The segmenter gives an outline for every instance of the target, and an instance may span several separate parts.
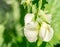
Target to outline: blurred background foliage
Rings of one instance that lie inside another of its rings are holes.
[[[0,47],[37,47],[37,43],[29,43],[25,37],[23,32],[24,30],[23,31],[24,25],[24,17],[27,12],[27,8],[25,5],[25,8],[23,4],[22,6],[21,2],[22,0],[0,0]],[[45,1],[47,0],[43,0],[42,2],[42,6],[41,9],[44,9],[44,4],[45,4],[49,3]],[[36,4],[37,8],[38,6],[38,1],[40,0],[33,0],[33,2],[31,3]],[[46,43],[47,42],[43,42],[39,47],[45,47]],[[56,44],[58,45],[54,45],[54,47],[59,47],[60,45],[60,44]]]

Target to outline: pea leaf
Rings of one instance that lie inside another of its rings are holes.
[[[49,43],[49,44],[54,45],[58,43],[60,43],[60,7],[59,3],[60,5],[60,0],[45,0],[49,3],[45,5],[45,11],[47,11],[52,14],[52,19],[51,24],[54,30],[54,35],[52,39]]]
[[[60,6],[59,3],[60,5],[60,0],[45,0],[49,3],[45,5],[45,10],[53,14],[54,13],[58,11],[59,11]]]

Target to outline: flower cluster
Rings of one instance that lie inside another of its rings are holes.
[[[51,22],[51,15],[50,14],[46,14],[44,11],[40,11],[38,14],[39,17],[40,15],[39,19],[38,18],[37,16],[38,21],[39,20],[40,20],[42,20],[39,26],[39,22],[41,21],[38,22],[37,20],[35,21],[33,21],[33,20],[35,16],[35,15],[31,13],[27,13],[25,16],[25,19],[23,20],[25,20],[24,33],[25,36],[29,42],[37,42],[35,41],[39,38],[38,37],[42,39],[43,41],[47,42],[51,40],[53,36],[54,31],[53,30],[53,29],[50,24],[47,24]]]

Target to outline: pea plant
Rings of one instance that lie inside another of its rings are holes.
[[[0,47],[60,47],[60,4],[59,6],[60,2],[59,0],[3,0],[1,1],[0,2]]]
[[[47,1],[47,4],[45,4],[43,5],[43,0],[38,0],[37,4],[32,2],[34,2],[34,0],[27,0],[23,2],[23,0],[22,0],[22,3],[24,7],[26,6],[27,7],[27,14],[25,15],[24,21],[25,21],[25,26],[24,26],[24,34],[26,38],[30,43],[35,42],[37,41],[37,47],[39,47],[41,44],[44,44],[42,42],[47,42],[46,47],[51,46],[53,47],[54,44],[58,43],[57,41],[58,41],[58,40],[60,37],[58,37],[56,42],[56,37],[58,33],[57,32],[59,32],[58,29],[55,29],[56,27],[59,27],[59,24],[57,25],[55,24],[58,20],[56,21],[57,17],[59,17],[59,15],[56,12],[57,12],[57,10],[60,11],[58,9],[59,8],[59,5],[58,5],[59,4],[57,0],[46,0]],[[42,6],[44,6],[43,8]],[[55,17],[55,15],[57,16]],[[57,14],[57,15],[56,15]],[[40,44],[39,44],[40,43]]]

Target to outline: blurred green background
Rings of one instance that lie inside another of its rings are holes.
[[[0,0],[0,47],[37,47],[37,43],[29,43],[25,37],[23,32],[24,30],[23,31],[24,27],[24,17],[27,12],[27,10],[26,5],[24,9],[24,5],[21,5],[21,2],[23,0]],[[37,8],[38,6],[38,1],[40,0],[33,0],[33,4],[37,3],[36,4]],[[43,0],[42,8],[40,9],[44,9],[44,4],[48,3],[45,1],[47,0]],[[46,43],[47,42],[43,42],[39,47],[45,47]],[[60,44],[56,44],[58,45],[54,45],[54,47],[59,47],[60,45]]]

